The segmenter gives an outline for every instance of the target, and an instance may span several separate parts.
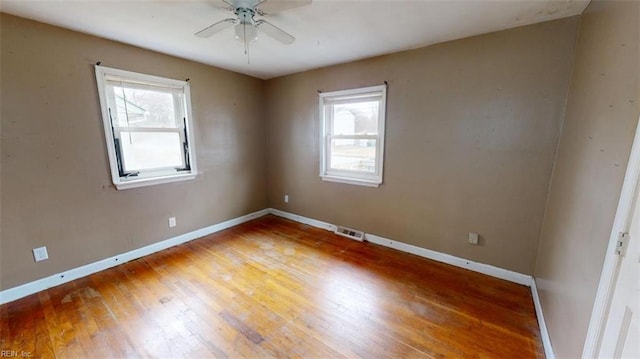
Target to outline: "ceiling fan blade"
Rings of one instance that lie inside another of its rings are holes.
[[[209,37],[218,32],[224,29],[233,25],[236,21],[236,19],[228,18],[215,23],[195,33],[194,36],[198,37],[205,38]]]
[[[229,0],[220,0],[220,1],[229,6],[233,8],[235,8],[235,5]]]
[[[206,2],[215,8],[233,11],[234,10],[236,6],[234,5],[233,0],[214,0],[212,1]]]
[[[270,37],[284,44],[290,44],[294,42],[295,38],[291,35],[274,25],[264,20],[258,20],[256,23],[256,27]]]
[[[261,14],[265,15],[277,13],[300,7],[308,5],[312,3],[312,0],[266,0],[263,2],[259,3],[258,8]]]

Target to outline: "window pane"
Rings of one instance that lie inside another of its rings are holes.
[[[378,134],[378,125],[379,101],[369,101],[367,102],[359,102],[333,105],[333,123],[332,134],[337,135],[368,134]]]
[[[115,86],[113,88],[117,111],[117,115],[114,119],[115,125],[121,127],[138,127],[161,128],[177,128],[173,96],[171,93],[164,92],[145,89],[137,89]]]
[[[123,154],[123,160],[124,170],[128,172],[164,168],[180,168],[185,167],[182,158],[182,145],[180,137],[177,132],[123,132],[121,134],[121,146]]]
[[[376,144],[377,140],[373,139],[331,139],[330,159],[331,169],[361,171],[375,173],[376,157]]]

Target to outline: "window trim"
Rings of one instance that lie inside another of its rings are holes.
[[[323,181],[336,182],[363,186],[376,187],[383,183],[383,176],[384,154],[385,132],[387,89],[386,85],[373,86],[328,92],[322,92],[319,94],[320,144],[320,153],[319,174]],[[335,104],[348,102],[349,98],[358,99],[369,97],[380,97],[379,113],[378,120],[378,135],[331,135],[329,126],[332,124],[332,119],[328,119],[325,107],[329,98],[338,98],[331,101]],[[335,139],[375,139],[377,143],[376,146],[376,172],[372,174],[362,171],[340,170],[330,169],[330,142],[332,138]],[[380,93],[373,96],[366,96],[373,93]]]
[[[197,169],[195,148],[193,134],[193,127],[190,90],[190,86],[188,82],[102,66],[95,64],[95,70],[100,106],[105,137],[105,143],[109,160],[109,165],[113,184],[119,190],[134,188],[195,179],[198,173]],[[121,77],[129,82],[139,81],[141,86],[150,86],[156,85],[169,93],[171,88],[183,93],[184,99],[181,111],[185,119],[186,140],[188,144],[188,157],[183,157],[184,163],[189,165],[189,171],[184,173],[151,175],[133,179],[128,179],[120,176],[115,148],[106,89],[107,85],[107,77]]]

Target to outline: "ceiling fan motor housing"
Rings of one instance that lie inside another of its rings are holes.
[[[236,8],[234,12],[238,17],[240,23],[243,24],[248,24],[255,25],[255,19],[254,21],[255,12],[253,9],[249,8]]]

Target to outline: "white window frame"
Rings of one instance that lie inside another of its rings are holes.
[[[95,71],[105,134],[105,140],[113,183],[118,190],[147,186],[194,179],[197,175],[197,170],[193,132],[190,91],[190,87],[188,82],[139,73],[97,65],[95,65]],[[108,79],[119,78],[142,88],[151,86],[173,94],[174,100],[176,121],[182,120],[185,128],[156,128],[152,129],[129,127],[118,127],[112,126],[112,118],[110,114],[109,103],[114,103],[112,98],[110,102],[107,96],[114,96],[107,91]],[[139,171],[134,175],[128,174],[122,175],[119,166],[123,166],[123,158],[117,155],[114,138],[114,133],[121,132],[174,132],[178,133],[186,148],[182,155],[182,160],[185,165],[183,169],[170,168]],[[182,100],[176,100],[179,94]]]
[[[374,86],[330,92],[320,92],[319,97],[320,141],[320,177],[325,181],[337,182],[365,186],[378,187],[383,181],[384,148],[385,130],[387,85]],[[347,103],[351,100],[355,102],[368,97],[380,97],[378,120],[378,135],[332,135],[333,112],[328,109],[336,102]],[[331,139],[376,139],[376,167],[374,173],[370,173],[362,171],[332,169],[330,165],[331,151]]]

